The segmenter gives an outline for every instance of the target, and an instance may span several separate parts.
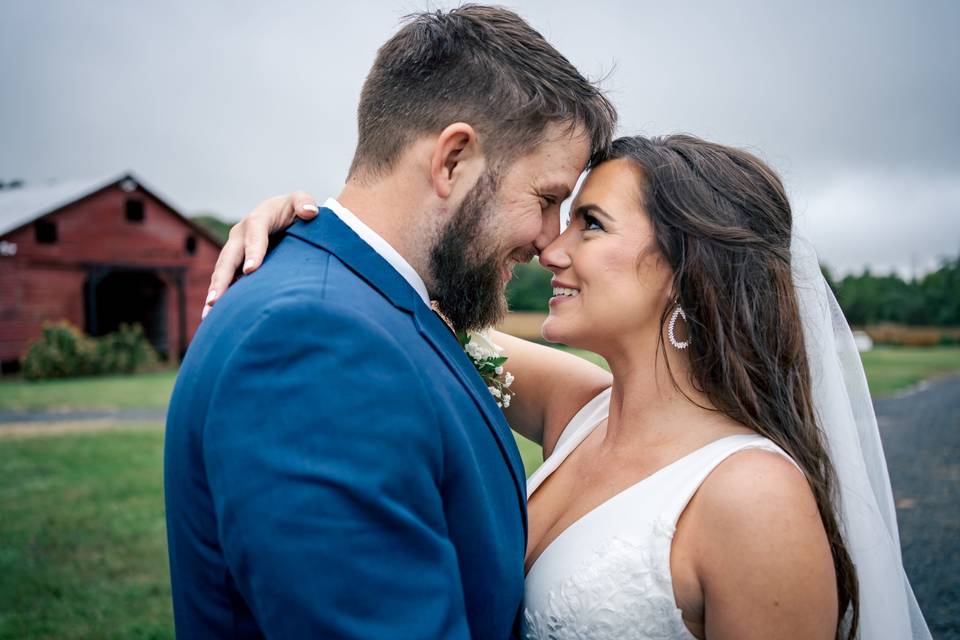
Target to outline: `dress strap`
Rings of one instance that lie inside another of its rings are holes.
[[[560,450],[564,443],[582,429],[587,428],[591,430],[608,415],[610,399],[612,388],[608,387],[589,401],[579,410],[565,427],[558,438],[554,451]]]
[[[756,434],[742,434],[721,438],[705,446],[680,460],[671,471],[670,480],[673,485],[671,489],[671,499],[662,513],[664,520],[676,525],[681,515],[701,485],[717,466],[733,454],[749,449],[761,449],[782,455],[802,472],[801,468],[786,452],[769,439]]]
[[[606,388],[582,407],[573,417],[564,428],[559,437],[552,453],[530,477],[527,483],[527,495],[528,499],[543,482],[570,454],[586,437],[594,428],[608,416],[611,388]]]

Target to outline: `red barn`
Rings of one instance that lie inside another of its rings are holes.
[[[209,281],[221,245],[216,238],[177,211],[131,173],[98,180],[54,183],[34,186],[7,185],[0,190],[0,360],[4,371],[13,370],[31,342],[39,337],[43,321],[66,319],[95,337],[110,332],[123,323],[140,323],[157,351],[173,360],[181,357],[198,324]]]

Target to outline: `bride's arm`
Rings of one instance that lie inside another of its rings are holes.
[[[494,342],[505,349],[505,354],[509,359],[504,367],[516,378],[511,388],[515,395],[505,415],[512,429],[529,439],[544,446],[544,454],[548,456],[563,429],[579,408],[611,383],[611,376],[603,369],[576,356],[495,331]],[[244,274],[249,274],[259,267],[267,251],[269,235],[292,224],[296,218],[308,220],[316,216],[317,208],[314,198],[305,192],[296,192],[287,196],[279,196],[265,200],[231,229],[228,240],[221,252],[211,279],[203,317],[229,287],[240,265]]]
[[[516,377],[511,389],[516,394],[505,414],[512,430],[543,446],[545,458],[550,454],[562,430],[578,410],[601,391],[611,385],[612,377],[606,370],[577,356],[559,350],[495,331],[492,337],[495,343],[503,348],[508,359],[503,367]]]

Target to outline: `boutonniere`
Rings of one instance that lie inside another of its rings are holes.
[[[473,364],[496,401],[498,407],[508,408],[514,393],[508,390],[514,381],[514,376],[503,367],[508,358],[502,355],[504,350],[490,340],[490,329],[476,332],[456,332],[457,339]]]

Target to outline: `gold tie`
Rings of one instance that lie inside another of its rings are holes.
[[[453,325],[449,319],[443,314],[439,307],[439,303],[433,299],[430,303],[430,308],[452,333],[456,337],[457,335]]]

